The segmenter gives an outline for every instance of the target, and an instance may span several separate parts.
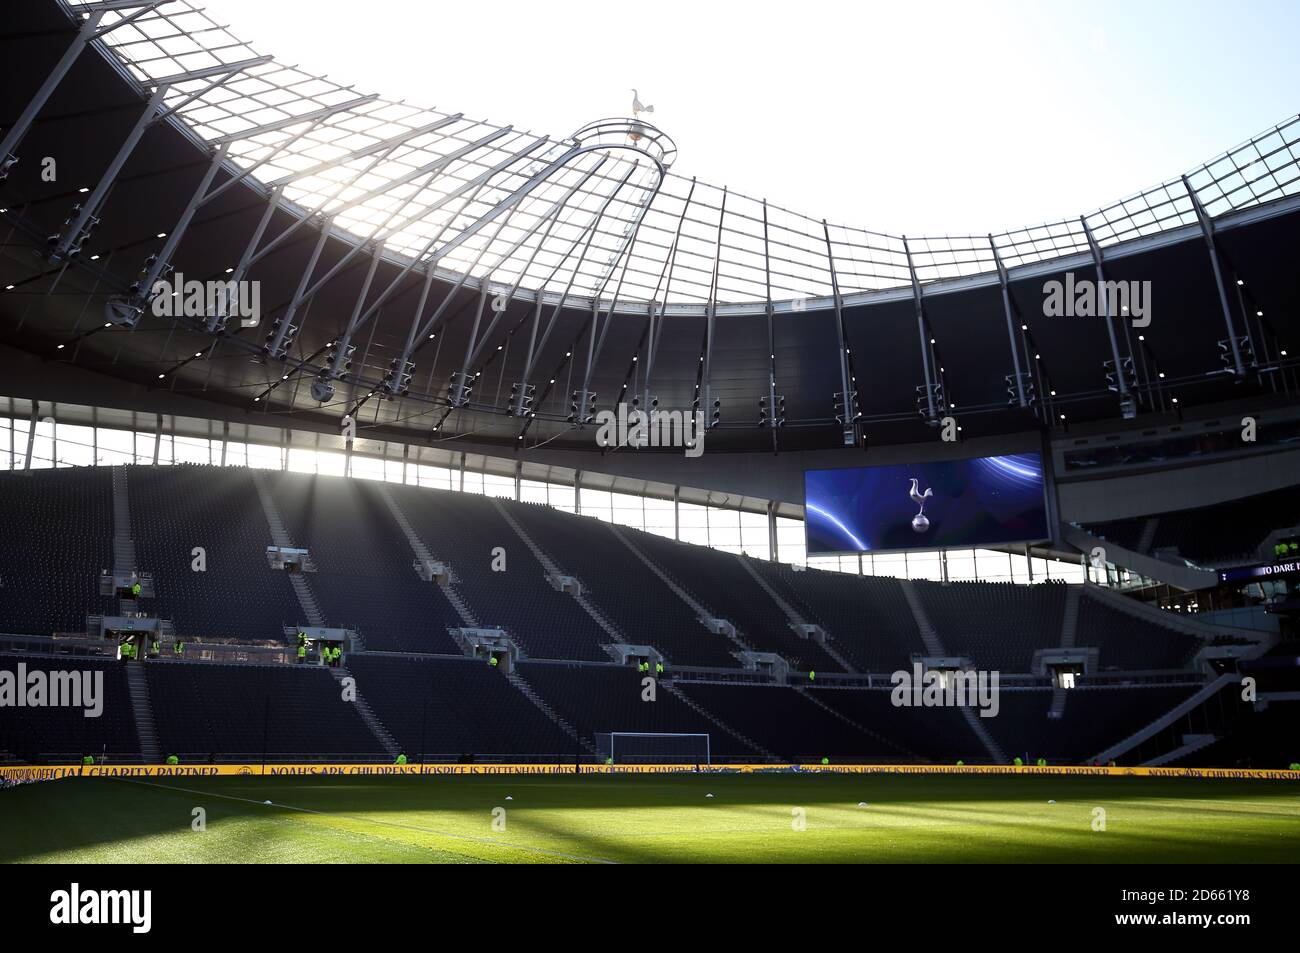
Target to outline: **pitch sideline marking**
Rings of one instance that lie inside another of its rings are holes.
[[[188,793],[203,797],[212,797],[264,806],[270,806],[323,817],[339,817],[362,823],[369,823],[484,844],[502,846],[526,852],[537,853],[574,861],[617,865],[617,861],[601,858],[570,854],[546,848],[525,846],[511,842],[467,835],[456,834],[418,826],[311,809],[275,802],[268,805],[263,801],[231,795],[200,791],[183,787],[129,779],[116,779],[125,782],[158,789]]]

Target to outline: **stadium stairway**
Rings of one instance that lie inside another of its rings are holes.
[[[364,696],[356,688],[356,678],[346,666],[327,669],[342,689],[344,679],[352,679],[352,689],[355,694],[353,702],[363,721],[390,758],[396,759],[401,751],[396,741],[365,700]]]
[[[1160,522],[1159,516],[1152,516],[1145,523],[1141,535],[1136,544],[1136,551],[1140,554],[1149,554],[1153,545]]]
[[[758,752],[766,759],[773,762],[780,762],[780,758],[717,717],[681,691],[670,681],[664,681],[660,685],[667,690],[675,697],[708,721],[738,741]]]
[[[1091,553],[1098,548],[1104,550],[1106,560],[1115,565],[1186,590],[1199,590],[1217,585],[1217,576],[1215,572],[1191,566],[1182,561],[1176,563],[1127,548],[1117,542],[1095,535],[1089,529],[1070,523],[1061,523],[1063,540],[1084,553]]]
[[[749,558],[741,554],[736,554],[736,558],[745,570],[758,584],[773,602],[782,612],[791,626],[796,627],[811,624],[808,620],[802,618],[798,613],[763,577],[754,566]],[[857,669],[829,643],[833,636],[823,628],[827,642],[820,643],[822,650],[829,656],[847,673],[856,673]]]
[[[142,760],[147,764],[161,762],[161,749],[157,734],[153,710],[145,674],[141,663],[127,662],[125,666],[125,676],[140,748]]]
[[[900,580],[900,585],[911,610],[924,645],[934,656],[941,657],[946,654],[930,619],[911,580]],[[970,706],[962,706],[960,711],[965,722],[991,758],[993,764],[1002,764],[1007,762],[1007,758],[1001,747],[981,721],[979,716]]]
[[[648,556],[637,546],[630,537],[613,523],[603,524],[621,542],[666,586],[684,603],[692,610],[703,628],[707,628],[705,620],[715,618],[715,614],[698,602],[684,590]],[[754,650],[742,638],[738,632],[725,632],[724,637],[728,638],[739,651],[750,651]]]
[[[1070,585],[1067,591],[1061,630],[1060,649],[1071,649],[1075,647],[1078,627],[1079,607],[1083,589],[1077,585]]]
[[[278,509],[261,473],[253,469],[251,475],[266,518],[273,545],[288,548],[293,547],[293,543],[286,529]],[[288,577],[308,625],[322,628],[326,623],[310,586],[302,573],[289,573]]]
[[[1076,643],[1082,587],[1078,585],[1071,585],[1067,588],[1061,627],[1060,648],[1066,650],[1074,648]],[[1047,714],[1048,719],[1058,720],[1064,717],[1068,691],[1058,686],[1053,689],[1051,704]]]
[[[1195,619],[1195,617],[1166,611],[1093,583],[1084,583],[1082,587],[1083,595],[1123,612],[1139,620],[1187,634],[1208,642],[1217,636],[1231,635],[1261,647],[1270,640],[1270,635],[1264,631],[1218,625],[1208,625]]]
[[[113,507],[113,570],[121,572],[133,572],[137,569],[134,543],[131,534],[130,510],[127,471],[125,466],[113,466],[111,479]]]
[[[397,500],[383,483],[377,483],[375,487],[376,492],[389,510],[406,539],[417,561],[426,566],[439,561],[435,558],[410,522]],[[442,586],[443,593],[466,628],[476,628],[479,624],[464,599],[456,589],[454,572],[448,564],[447,569],[449,579]]]
[[[1065,708],[1068,694],[1067,690],[1059,686],[1055,686],[1052,690],[1052,697],[1050,706],[1046,716],[1050,719],[1058,720],[1064,717]]]
[[[1175,722],[1179,718],[1212,697],[1227,686],[1238,681],[1240,676],[1235,673],[1228,672],[1209,682],[1196,692],[1179,704],[1125,739],[1109,747],[1100,753],[1093,759],[1104,764],[1112,760],[1116,760],[1141,743]]]
[[[973,708],[966,706],[959,709],[964,719],[990,756],[993,764],[1003,764],[1007,762],[1007,758],[1000,746],[983,724],[979,715]]]
[[[1193,754],[1219,741],[1221,737],[1212,733],[1205,733],[1201,734],[1184,734],[1182,745],[1173,750],[1141,763],[1143,767],[1157,767],[1166,765]]]
[[[928,653],[934,657],[943,657],[946,653],[936,631],[920,601],[919,595],[909,579],[899,579],[899,586],[904,595],[915,621],[924,646]]]
[[[597,755],[596,750],[568,721],[564,719],[543,699],[536,692],[523,676],[516,671],[507,673],[506,678],[511,684],[573,741],[580,745],[588,754]]]
[[[532,538],[499,498],[493,498],[492,502],[505,521],[525,545],[547,573],[553,578],[569,574],[564,572],[544,549]],[[583,591],[568,593],[597,625],[608,635],[614,644],[627,644],[631,641],[599,610]]]

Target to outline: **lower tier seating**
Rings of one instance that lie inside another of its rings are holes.
[[[507,679],[506,675],[479,660],[411,658],[352,655],[347,664],[357,680],[357,689],[409,758],[413,760],[573,760],[582,749]]]
[[[344,700],[342,690],[328,670],[316,665],[296,666],[233,664],[163,660],[144,664],[159,742],[164,756],[175,754],[184,761],[224,761],[297,759],[306,755],[347,760],[386,760],[387,754],[364,722],[354,702]]]

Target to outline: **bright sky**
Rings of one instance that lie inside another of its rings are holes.
[[[592,119],[630,115],[631,86],[656,112],[648,118],[675,139],[680,149],[675,171],[835,223],[910,235],[975,234],[1078,216],[1187,170],[1300,111],[1300,5],[1292,0],[1096,0],[1086,3],[968,0],[952,2],[662,0],[636,4],[620,0],[505,0],[446,3],[435,0],[315,0],[311,4],[242,0],[207,0],[206,9],[261,51],[366,91],[562,139]]]

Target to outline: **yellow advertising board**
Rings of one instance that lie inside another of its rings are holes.
[[[924,774],[1094,776],[1121,777],[1162,777],[1192,779],[1235,779],[1300,781],[1300,770],[1131,767],[957,765],[793,764],[675,765],[619,765],[558,763],[542,764],[367,764],[344,763],[234,764],[188,765],[84,765],[0,766],[0,778],[12,781],[31,781],[89,778],[146,779],[224,777],[314,777],[484,775],[662,774],[735,774],[803,773],[920,775]]]

